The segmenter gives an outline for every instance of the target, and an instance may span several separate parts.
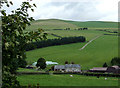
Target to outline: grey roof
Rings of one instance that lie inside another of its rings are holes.
[[[89,69],[91,70],[102,71],[106,71],[107,69],[107,67],[94,67],[93,69]]]
[[[66,63],[65,68],[80,68],[80,65],[78,64],[67,64]]]
[[[115,66],[111,66],[116,69],[120,69],[120,67],[116,65],[113,65]]]
[[[59,69],[72,68],[80,68],[80,65],[78,64],[67,64],[63,65],[55,65],[54,69]]]
[[[55,65],[54,69],[65,69],[65,66],[63,65]]]

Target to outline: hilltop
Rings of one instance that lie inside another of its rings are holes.
[[[67,28],[74,29],[82,27],[80,28],[85,27],[86,27],[90,29],[113,29],[111,30],[116,29],[117,29],[118,25],[118,22],[114,22],[104,21],[88,21],[84,22],[76,21],[67,20],[57,19],[44,19],[40,20],[36,20],[31,23],[33,25],[28,27],[27,26],[27,30],[30,30],[28,31],[33,30],[34,30],[38,28],[49,30],[50,29],[63,29]]]

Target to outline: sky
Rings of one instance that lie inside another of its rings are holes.
[[[35,17],[33,18],[37,20],[40,19],[61,19],[65,20],[82,21],[118,21],[118,3],[120,0],[58,0],[60,1],[56,0],[33,0],[29,2],[32,3],[30,4],[35,3],[37,7],[34,12],[29,11],[30,16]],[[19,5],[24,1],[28,1],[26,0],[13,0],[12,1],[14,5],[9,8],[8,9],[5,5],[3,8],[4,9],[6,9],[7,13],[10,13],[10,11],[15,9],[21,6]],[[7,0],[10,1],[11,1],[11,0]]]

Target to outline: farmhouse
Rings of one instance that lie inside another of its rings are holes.
[[[54,70],[55,71],[59,71],[72,72],[81,72],[81,68],[80,65],[76,64],[67,64],[63,65],[55,65]]]
[[[55,65],[54,67],[54,71],[64,71],[65,70],[65,66],[63,65]]]

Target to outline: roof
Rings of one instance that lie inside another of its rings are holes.
[[[55,65],[54,69],[59,69],[72,68],[80,68],[80,65],[78,64],[67,64],[63,65]]]
[[[67,64],[66,63],[65,68],[80,68],[80,65],[78,64]]]
[[[55,65],[54,69],[65,69],[65,65]]]
[[[115,66],[111,66],[116,69],[120,69],[120,67],[116,65],[113,65]]]
[[[93,69],[89,69],[91,70],[102,71],[106,71],[107,69],[107,67],[94,67]]]

